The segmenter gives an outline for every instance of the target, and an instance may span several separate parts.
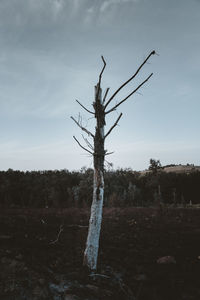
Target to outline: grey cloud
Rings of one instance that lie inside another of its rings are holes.
[[[4,0],[0,2],[0,24],[6,29],[15,29],[16,31],[22,29],[25,31],[27,27],[33,30],[37,30],[37,28],[45,30],[49,29],[58,28],[62,24],[66,24],[70,23],[72,18],[76,17],[78,13],[81,6],[77,0],[66,0],[68,1],[60,0],[8,0]]]
[[[113,5],[120,4],[124,4],[128,3],[126,4],[130,3],[129,4],[137,2],[137,0],[105,0],[107,1],[103,1],[102,5],[100,7],[100,11],[103,12],[111,6]]]
[[[39,27],[41,31],[41,26],[46,26],[52,28],[58,27],[65,24],[69,24],[74,20],[73,26],[75,27],[81,23],[84,25],[84,23],[87,24],[86,20],[92,15],[95,17],[99,16],[101,12],[105,10],[109,7],[118,4],[130,4],[138,1],[136,0],[105,0],[103,1],[95,0],[31,0],[2,0],[0,3],[0,23],[5,27],[12,29],[15,25],[18,29],[23,27],[24,31],[26,26],[37,29]]]

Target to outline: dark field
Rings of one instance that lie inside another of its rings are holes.
[[[80,209],[56,210],[51,209],[37,210],[2,210],[0,214],[0,275],[1,279],[0,290],[0,300],[45,299],[51,300],[110,299],[167,300],[171,299],[200,300],[200,209],[169,209],[161,210],[152,208],[127,208],[125,209],[105,209],[104,212],[99,255],[99,268],[96,275],[90,276],[82,268],[82,258],[87,235],[87,229],[89,214],[89,210]],[[166,256],[172,256],[165,259],[165,263],[159,263],[158,259]]]

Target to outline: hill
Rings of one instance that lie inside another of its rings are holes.
[[[164,166],[158,170],[161,171],[168,173],[170,173],[185,174],[183,173],[189,174],[195,172],[200,171],[200,166],[195,166],[192,164],[189,164],[185,165],[168,165]],[[141,175],[144,175],[151,172],[150,170],[145,170],[140,172]]]

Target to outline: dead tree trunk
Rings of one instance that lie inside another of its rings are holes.
[[[91,271],[97,270],[97,263],[99,244],[99,240],[101,227],[104,191],[104,166],[105,156],[114,153],[112,152],[108,153],[105,149],[105,140],[112,131],[117,125],[122,116],[121,112],[116,121],[105,135],[104,129],[106,124],[105,119],[106,115],[116,110],[118,106],[124,102],[146,83],[153,74],[151,74],[128,95],[110,109],[106,110],[108,106],[121,89],[134,79],[150,57],[156,53],[153,50],[147,57],[134,74],[116,90],[106,103],[106,99],[109,89],[108,87],[103,98],[102,95],[101,83],[102,75],[106,66],[106,63],[102,55],[103,67],[99,76],[99,80],[95,88],[95,100],[93,104],[94,111],[89,110],[77,100],[81,107],[91,114],[93,114],[96,120],[95,134],[92,133],[83,126],[80,118],[77,120],[71,117],[76,124],[91,138],[93,139],[92,144],[87,138],[83,137],[87,147],[85,147],[74,137],[79,146],[93,156],[94,173],[93,186],[93,199],[91,208],[91,212],[89,224],[88,234],[84,256],[83,264]]]
[[[94,140],[94,152],[93,159],[94,167],[93,190],[93,200],[91,208],[91,214],[89,223],[89,227],[87,240],[86,247],[84,254],[84,260],[83,264],[91,270],[95,270],[97,265],[97,261],[98,253],[100,232],[101,228],[102,216],[103,201],[104,193],[104,159],[105,155],[104,144],[104,135],[105,119],[105,115],[103,107],[102,98],[101,88],[97,85],[95,88],[95,98],[96,100],[94,104],[95,111],[96,125]]]

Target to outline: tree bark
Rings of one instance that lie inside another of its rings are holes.
[[[91,212],[89,224],[88,235],[86,244],[86,248],[84,254],[84,258],[83,265],[87,267],[90,270],[96,270],[97,266],[97,262],[99,245],[99,240],[101,228],[102,218],[103,201],[104,195],[104,159],[105,155],[104,144],[104,134],[105,120],[105,116],[102,99],[102,93],[101,88],[97,85],[95,88],[95,98],[94,107],[95,109],[96,127],[94,139],[94,152],[93,156],[94,166],[93,191],[93,200],[91,208]]]

